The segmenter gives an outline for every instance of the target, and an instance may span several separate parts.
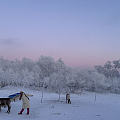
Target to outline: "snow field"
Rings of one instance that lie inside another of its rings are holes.
[[[72,104],[66,104],[65,101],[65,95],[61,95],[61,99],[62,100],[58,101],[58,94],[53,93],[49,93],[45,92],[44,95],[43,99],[43,103],[41,103],[41,91],[37,91],[23,88],[20,88],[7,87],[0,89],[0,97],[6,97],[11,94],[21,91],[21,90],[25,92],[26,93],[35,95],[32,97],[30,97],[30,104],[31,106],[30,111],[30,115],[26,115],[26,109],[21,116],[17,114],[20,110],[22,105],[21,101],[12,102],[11,107],[12,105],[11,112],[12,113],[8,114],[6,112],[7,108],[2,108],[2,110],[0,113],[0,120],[120,120],[120,113],[119,115],[120,109],[120,95],[112,94],[97,94],[96,101],[94,101],[95,95],[95,93],[91,93],[85,92],[84,94],[80,95],[71,94],[71,98]]]

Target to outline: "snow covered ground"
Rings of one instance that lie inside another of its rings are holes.
[[[20,111],[21,107],[21,101],[14,102],[13,101],[11,105],[12,105],[11,113],[9,114],[6,113],[7,109],[8,108],[2,108],[2,110],[0,113],[0,120],[120,120],[120,95],[112,94],[97,94],[96,102],[94,102],[94,93],[85,93],[81,95],[73,95],[72,93],[71,98],[72,104],[66,104],[65,101],[65,95],[61,95],[61,102],[58,102],[58,95],[53,93],[44,93],[44,96],[43,103],[41,103],[41,92],[39,91],[32,90],[19,88],[8,87],[0,89],[0,97],[6,97],[11,94],[13,94],[22,90],[26,93],[35,95],[32,97],[30,97],[30,102],[31,106],[30,111],[30,115],[26,115],[26,111],[24,111],[23,115],[18,115],[17,113]]]

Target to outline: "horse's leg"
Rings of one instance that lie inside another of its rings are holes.
[[[10,113],[10,108],[8,104],[7,106],[8,108],[7,113]]]
[[[0,113],[1,111],[1,104],[0,106]]]
[[[10,112],[11,107],[9,101],[7,104],[8,109],[7,113],[11,113]]]
[[[7,113],[9,113],[9,105],[7,105],[8,108]]]

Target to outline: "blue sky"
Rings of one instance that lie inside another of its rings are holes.
[[[119,59],[120,57],[120,24],[120,0],[0,0],[0,56],[10,59],[26,57],[34,59],[38,59],[41,55],[50,56],[54,57],[55,59],[62,58],[67,65],[74,66],[93,66],[97,64],[103,64],[109,60]]]

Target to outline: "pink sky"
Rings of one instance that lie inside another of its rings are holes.
[[[7,0],[5,1],[0,1],[0,20],[1,18],[0,27],[0,56],[10,59],[26,57],[34,59],[38,59],[41,55],[54,57],[55,59],[62,58],[65,63],[71,66],[93,66],[97,64],[103,64],[108,60],[112,61],[120,58],[120,46],[119,48],[120,42],[120,33],[119,35],[120,29],[120,12],[119,1],[109,0],[104,1],[104,0],[97,1],[93,0],[88,1],[80,0],[62,0],[58,1],[54,0],[49,1],[49,0],[42,1],[36,0],[37,1],[31,0],[22,0],[18,1],[14,0]]]

